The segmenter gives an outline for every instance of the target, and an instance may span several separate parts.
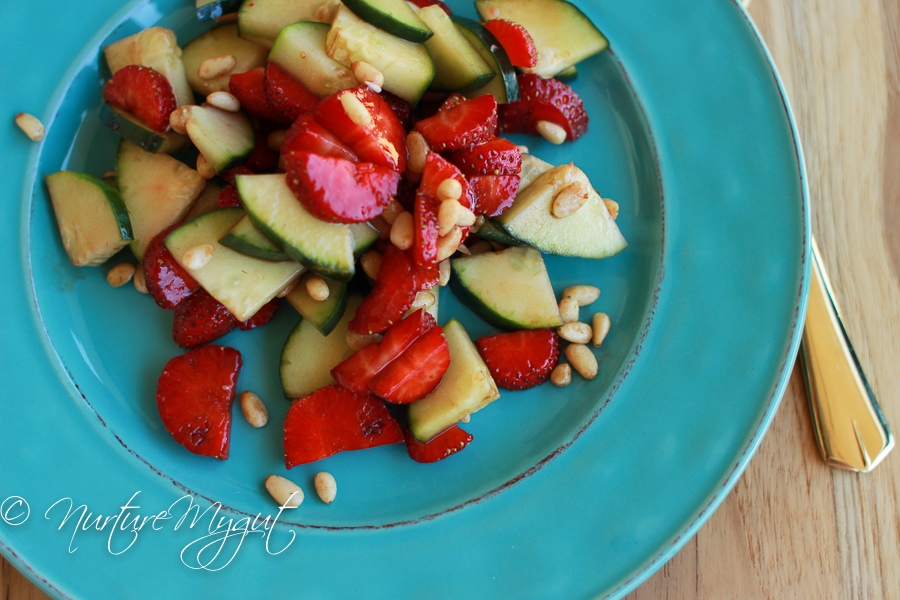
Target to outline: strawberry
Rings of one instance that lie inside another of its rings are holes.
[[[251,317],[245,321],[236,321],[236,327],[241,330],[245,331],[254,329],[262,326],[268,323],[274,316],[279,306],[279,298],[274,298],[267,303]]]
[[[410,129],[412,122],[412,107],[408,102],[397,96],[383,89],[380,95],[385,101],[395,114],[398,120],[405,131]]]
[[[236,184],[236,176],[240,174],[255,174],[255,171],[242,164],[236,166],[222,171],[219,175],[225,182],[233,186]]]
[[[231,348],[214,345],[205,345],[191,350],[168,361],[159,377],[156,395],[157,408],[164,426],[174,439],[192,453],[222,459],[228,459],[230,446],[231,411],[242,363],[241,352]]]
[[[269,104],[265,91],[265,67],[259,66],[243,73],[233,73],[229,79],[229,91],[238,98],[243,109],[253,117],[268,120],[279,120],[278,112]]]
[[[451,10],[445,3],[440,0],[410,0],[412,4],[413,4],[419,8],[424,8],[428,6],[434,5],[438,5],[448,16],[453,14]]]
[[[393,360],[370,381],[368,390],[387,401],[396,404],[406,404],[425,397],[439,384],[450,363],[449,346],[440,326],[435,326],[417,339],[399,356]]]
[[[291,123],[302,114],[313,110],[317,105],[319,101],[318,97],[311,92],[301,83],[276,63],[269,61],[265,67],[264,88],[264,93],[268,104],[277,116],[277,120],[287,123]]]
[[[538,58],[537,48],[531,35],[522,25],[505,19],[489,19],[482,24],[494,36],[506,52],[509,59],[513,66],[529,68],[536,66]]]
[[[316,121],[315,117],[309,113],[298,118],[287,131],[281,146],[281,154],[291,154],[302,151],[309,152],[325,156],[331,156],[345,159],[356,163],[359,159],[354,152],[340,141],[329,131]]]
[[[357,350],[350,356],[332,369],[331,374],[338,383],[349,390],[361,393],[368,391],[370,381],[393,360],[399,356],[419,337],[436,326],[435,318],[423,309],[419,309],[389,328],[385,333],[381,341],[369,344]]]
[[[217,197],[217,205],[219,208],[234,207],[242,207],[242,200],[235,185],[231,184],[226,184],[221,189]]]
[[[423,135],[430,147],[437,151],[452,150],[467,147],[481,143],[493,137],[497,129],[498,117],[498,108],[496,100],[493,95],[487,94],[473,99],[460,101],[454,105],[455,100],[447,99],[451,104],[440,109],[435,115],[418,121],[414,128]]]
[[[151,68],[138,65],[127,65],[116,72],[106,84],[103,91],[103,99],[111,105],[130,113],[149,128],[158,132],[164,132],[169,126],[169,115],[178,107],[171,84],[163,74]]]
[[[474,205],[471,197],[467,179],[457,166],[434,151],[429,151],[426,157],[425,165],[419,182],[418,193],[436,197],[438,188],[445,179],[451,178],[459,182],[462,188],[462,192],[459,202],[471,210]]]
[[[520,179],[518,174],[505,174],[503,175],[475,175],[468,178],[471,192],[475,199],[475,214],[483,214],[488,217],[496,217],[512,205],[518,191]]]
[[[287,183],[297,197],[312,214],[318,218],[330,222],[348,223],[368,221],[380,215],[391,200],[397,189],[400,177],[397,171],[366,162],[355,163],[346,159],[300,151],[281,155],[287,175]]]
[[[173,340],[180,346],[186,348],[194,348],[218,339],[234,330],[236,326],[236,320],[229,310],[201,287],[187,298],[178,304],[175,310],[172,333]]]
[[[549,379],[550,373],[557,364],[560,356],[560,342],[555,329],[548,329],[521,330],[491,335],[479,338],[474,343],[499,387],[508,390],[519,390],[531,388]]]
[[[466,175],[501,175],[520,174],[522,165],[521,152],[517,146],[505,138],[496,137],[479,144],[468,148],[452,151],[447,158],[454,164]]]
[[[557,124],[566,130],[567,140],[574,141],[586,133],[588,125],[588,116],[582,100],[570,86],[556,79],[545,79],[533,74],[520,74],[518,77],[520,96],[518,101],[502,105],[499,109],[499,122],[502,130],[509,133],[524,133],[533,135],[537,134],[536,123],[540,121],[547,121]]]
[[[306,464],[326,458],[339,452],[365,449],[388,444],[399,443],[404,440],[402,429],[381,400],[371,394],[359,394],[337,385],[329,385],[294,401],[288,410],[284,424],[284,442],[285,464],[288,469],[301,464]]]
[[[253,150],[246,158],[244,163],[248,169],[254,172],[265,172],[273,170],[277,167],[279,159],[279,153],[268,146],[268,133],[271,132],[271,123],[262,123],[256,129],[256,143]],[[264,128],[264,125],[270,126]]]
[[[435,266],[437,262],[438,251],[437,244],[439,233],[438,217],[439,203],[433,196],[419,192],[416,197],[413,210],[414,230],[414,243],[410,249],[414,262],[418,267]]]
[[[164,243],[166,236],[180,224],[175,224],[156,235],[147,246],[142,264],[147,290],[158,306],[166,310],[172,310],[181,302],[192,294],[200,287],[198,282],[176,261]]]
[[[409,456],[418,463],[432,463],[446,458],[462,450],[473,440],[473,436],[455,424],[426,443],[418,440],[407,430],[404,431],[406,448]]]

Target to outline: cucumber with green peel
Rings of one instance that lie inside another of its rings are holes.
[[[360,223],[352,223],[348,224],[353,236],[353,254],[357,258],[371,248],[379,238],[380,234],[379,230],[368,222],[362,222]]]
[[[181,58],[182,50],[178,45],[175,33],[170,29],[156,26],[146,29],[110,44],[103,49],[104,56],[111,73],[113,74],[123,67],[129,65],[140,65],[152,68],[164,75],[171,85],[178,105],[193,104],[194,95],[187,78],[185,67]]]
[[[241,37],[270,48],[283,27],[299,21],[326,22],[331,12],[327,5],[333,4],[332,0],[245,0],[241,6],[238,15],[238,29]]]
[[[254,128],[249,118],[242,112],[231,112],[208,105],[190,105],[184,107],[184,127],[193,144],[215,170],[219,173],[243,162],[255,148],[256,136]]]
[[[452,319],[443,326],[443,332],[448,344],[451,358],[450,364],[437,388],[426,397],[409,404],[408,420],[411,432],[416,439],[425,443],[469,415],[478,411],[500,397],[500,393],[489,371],[464,326],[458,320]]]
[[[271,261],[281,261],[290,259],[281,246],[273,242],[260,231],[252,222],[248,215],[244,215],[227,233],[220,241],[221,244],[243,254]]]
[[[46,176],[45,181],[64,248],[73,266],[98,266],[127,246],[132,237],[132,230],[128,211],[117,190],[102,180],[89,174],[71,171],[60,171]]]
[[[520,245],[524,243],[506,233],[505,229],[497,225],[491,218],[487,218],[478,230],[477,235],[482,238],[492,241],[498,242],[507,245]]]
[[[515,69],[510,61],[506,52],[493,35],[481,24],[470,19],[453,15],[452,19],[456,27],[482,57],[495,73],[494,77],[481,87],[465,92],[466,97],[474,98],[487,94],[492,94],[500,104],[518,101],[519,97],[519,87]]]
[[[354,243],[353,230],[346,224],[330,223],[317,219],[298,201],[286,183],[284,174],[261,174],[257,175],[236,175],[236,185],[246,211],[252,221],[266,236],[280,244],[288,256],[323,276],[345,281],[350,279],[355,272]]]
[[[243,73],[257,67],[265,65],[268,55],[268,48],[240,37],[236,23],[228,23],[218,26],[196,37],[183,48],[182,58],[189,84],[195,93],[204,97],[216,91],[229,91],[229,82],[231,73]],[[201,77],[199,73],[201,64],[206,60],[221,56],[233,56],[236,62],[234,67],[221,75],[211,78]]]
[[[207,185],[206,180],[196,171],[170,155],[147,152],[136,145],[123,139],[119,144],[116,157],[116,175],[118,191],[129,211],[134,238],[130,243],[131,250],[138,259],[142,260],[146,249],[152,239],[160,232],[183,219]]]
[[[222,245],[219,241],[245,214],[241,208],[222,208],[205,213],[175,229],[166,236],[165,245],[177,262],[211,295],[221,303],[240,321],[246,321],[300,276],[304,269],[300,264],[292,260],[276,262],[247,256]],[[210,244],[214,250],[210,259],[199,267],[185,260],[187,251],[204,244]]]
[[[307,21],[301,21],[285,26],[278,34],[267,59],[276,64],[299,81],[312,93],[320,97],[325,97],[343,89],[357,86],[358,83],[349,67],[337,62],[326,54],[325,46],[330,24]]]
[[[223,185],[218,181],[213,179],[207,181],[206,187],[193,204],[187,213],[184,217],[185,222],[189,221],[203,213],[219,208],[218,197],[221,192]]]
[[[404,0],[344,0],[343,3],[358,16],[369,23],[393,35],[412,42],[421,43],[431,38],[433,34],[432,29],[420,18],[422,13],[418,13]]]
[[[303,276],[298,284],[284,297],[300,314],[304,319],[308,321],[323,335],[329,335],[342,317],[346,309],[348,294],[347,289],[348,283],[326,278],[322,278],[328,286],[329,294],[325,300],[316,300],[311,297],[305,283],[305,279],[315,274],[308,273]]]
[[[199,21],[203,22],[217,19],[225,15],[235,13],[241,6],[242,0],[195,0],[196,15]]]
[[[190,145],[190,139],[185,135],[170,131],[160,132],[152,130],[125,111],[104,102],[101,106],[99,116],[101,122],[124,139],[129,141],[149,152],[158,153],[173,154],[185,149]]]
[[[554,165],[527,152],[521,153],[522,163],[520,173],[519,192],[523,191],[536,179],[544,173],[552,169]]]
[[[488,252],[451,259],[451,288],[458,297],[484,319],[497,327],[511,330],[556,327],[562,324],[557,300],[541,253],[534,248],[527,246],[514,246],[498,252]]]
[[[481,88],[496,76],[491,66],[472,45],[463,33],[459,31],[445,11],[439,5],[430,5],[419,10],[419,16],[435,34],[423,43],[434,63],[435,75],[429,89],[440,91],[455,91],[464,92]]]

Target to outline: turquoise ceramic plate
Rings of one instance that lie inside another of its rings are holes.
[[[76,598],[123,597],[498,598],[584,598],[625,593],[673,555],[721,502],[755,451],[785,388],[797,348],[807,289],[808,211],[800,150],[783,91],[754,27],[734,1],[706,0],[692,2],[585,0],[582,8],[608,34],[612,50],[581,64],[574,85],[592,115],[589,135],[563,148],[528,139],[533,152],[551,162],[574,161],[589,173],[601,193],[620,202],[619,222],[631,245],[616,258],[599,262],[552,258],[547,262],[557,291],[573,283],[596,283],[604,292],[594,309],[610,313],[614,328],[598,354],[601,372],[594,381],[508,394],[471,419],[475,440],[466,451],[434,466],[417,465],[397,446],[346,454],[284,473],[279,426],[288,404],[280,399],[276,362],[287,330],[297,319],[287,307],[267,329],[232,334],[223,341],[245,353],[241,387],[259,392],[268,402],[273,418],[266,430],[253,430],[237,415],[228,462],[197,458],[177,446],[160,426],[154,403],[154,383],[165,361],[179,351],[169,339],[170,316],[131,288],[110,289],[102,269],[72,268],[61,247],[41,178],[63,167],[99,174],[112,168],[116,139],[96,118],[105,70],[97,52],[106,43],[157,23],[176,29],[182,44],[202,30],[186,0],[66,2],[37,0],[0,4],[3,156],[2,294],[4,398],[0,404],[0,550],[50,594]],[[301,509],[279,513],[261,484],[268,473],[288,474],[310,492]],[[320,467],[335,474],[339,488],[337,502],[327,507],[312,495],[311,478]],[[32,143],[11,123],[18,110],[37,114],[49,128],[43,143]],[[475,336],[492,331],[448,294],[442,297],[442,317],[459,316]]]

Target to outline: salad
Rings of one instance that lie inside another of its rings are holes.
[[[440,1],[370,0],[308,0],[289,14],[276,1],[197,0],[197,18],[217,22],[181,48],[173,32],[156,26],[110,44],[103,51],[111,76],[103,89],[102,120],[121,137],[113,171],[104,177],[62,170],[45,178],[63,244],[74,266],[101,266],[124,251],[135,257],[108,270],[107,279],[116,287],[131,281],[173,316],[173,357],[160,374],[156,396],[161,421],[175,440],[193,453],[225,460],[229,455],[232,411],[243,361],[239,351],[217,342],[230,332],[266,326],[277,310],[295,309],[303,318],[286,337],[281,360],[281,385],[291,405],[283,425],[286,468],[315,462],[339,452],[403,442],[414,461],[432,462],[453,456],[473,440],[463,427],[469,416],[500,397],[502,391],[568,383],[574,374],[591,379],[598,370],[592,348],[600,345],[611,323],[605,314],[584,315],[600,293],[594,286],[575,285],[557,299],[542,257],[547,253],[600,260],[624,250],[626,243],[615,222],[617,203],[603,198],[575,164],[551,165],[503,137],[507,133],[536,134],[557,145],[574,141],[586,132],[589,118],[575,89],[564,80],[576,76],[578,62],[607,48],[606,38],[579,10],[564,0],[475,0],[482,23],[457,17]],[[448,289],[501,332],[473,340],[460,320],[440,321],[439,298]],[[251,391],[239,395],[242,412],[255,427],[267,424],[265,404]],[[279,479],[272,496],[297,492]]]

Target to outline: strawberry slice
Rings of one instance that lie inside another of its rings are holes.
[[[404,430],[406,448],[409,456],[418,463],[432,463],[446,458],[462,450],[473,440],[473,436],[457,425],[453,425],[426,443],[418,440],[408,430]]]
[[[258,173],[271,171],[277,167],[279,160],[279,153],[268,146],[268,136],[272,129],[272,123],[266,122],[261,124],[256,129],[256,143],[253,150],[246,158],[244,163],[248,169]]]
[[[380,95],[392,110],[395,114],[401,125],[406,132],[410,129],[412,122],[412,107],[407,101],[387,91],[381,90]]]
[[[282,68],[276,63],[269,61],[265,67],[264,92],[268,104],[281,122],[291,123],[302,114],[314,110],[320,99],[311,92],[300,82]]]
[[[275,121],[280,120],[278,112],[269,104],[265,91],[265,79],[266,71],[264,66],[259,66],[245,72],[232,74],[229,79],[229,91],[238,98],[243,109],[252,116],[262,119]]]
[[[537,49],[531,34],[520,24],[504,19],[489,19],[482,24],[495,37],[507,54],[512,66],[529,68],[537,65],[538,55]]]
[[[116,72],[106,84],[103,91],[103,98],[111,105],[128,112],[152,130],[163,133],[169,126],[169,116],[177,107],[175,96],[171,85],[164,75],[152,68],[138,65],[127,65]]]
[[[346,159],[332,156],[323,156],[308,152],[300,151],[281,155],[287,176],[287,183],[297,197],[314,216],[327,222],[350,223],[368,221],[380,215],[390,202],[397,189],[400,177],[397,171],[366,162],[355,163]]]
[[[436,197],[438,188],[445,179],[453,178],[460,183],[462,190],[460,201],[463,206],[472,209],[474,205],[471,197],[467,179],[457,166],[434,151],[429,151],[426,157],[425,165],[419,182],[418,193]]]
[[[236,326],[236,320],[230,311],[203,288],[199,288],[175,307],[172,335],[174,341],[183,348],[194,348],[211,342],[231,332]]]
[[[172,310],[180,303],[191,295],[200,287],[198,282],[176,261],[164,243],[166,236],[180,224],[174,224],[155,236],[148,245],[142,264],[147,290],[158,306],[166,310]]]
[[[586,133],[588,126],[588,116],[580,96],[568,85],[556,79],[545,79],[533,74],[520,74],[518,78],[520,93],[520,100],[502,105],[499,109],[499,122],[502,130],[509,133],[523,133],[537,135],[536,124],[540,121],[548,121],[565,128],[568,141],[574,141]]]
[[[439,225],[438,220],[439,202],[431,195],[420,193],[416,196],[413,209],[414,231],[414,243],[410,251],[417,267],[433,267],[437,265],[438,250],[437,245],[439,234]]]
[[[279,307],[279,298],[273,298],[255,313],[256,314],[245,321],[236,321],[237,328],[244,331],[251,330],[266,324],[273,318]]]
[[[387,401],[396,404],[406,404],[425,397],[439,384],[450,363],[449,346],[440,326],[435,326],[417,339],[398,357],[393,360],[370,381],[368,390]]]
[[[324,156],[331,156],[357,162],[358,158],[354,152],[340,141],[330,132],[318,122],[312,114],[308,113],[298,118],[287,131],[281,146],[281,154],[292,154],[298,152],[309,152]]]
[[[360,450],[388,444],[399,443],[404,440],[402,429],[381,400],[371,394],[358,394],[337,385],[332,385],[320,389],[302,398],[296,400],[291,404],[284,422],[284,441],[285,463],[288,470],[296,465],[312,463],[343,451]]]
[[[488,94],[469,100],[464,100],[454,105],[444,106],[434,115],[416,122],[415,129],[423,135],[431,148],[438,151],[459,149],[479,144],[492,138],[497,130],[498,116],[498,108],[496,100],[493,95]]]
[[[487,141],[469,148],[453,151],[448,156],[449,160],[458,167],[466,176],[477,175],[518,175],[521,171],[522,162],[520,148],[507,139],[496,137]]]
[[[218,208],[235,207],[242,207],[242,200],[235,185],[231,184],[226,184],[221,189],[217,197],[217,204]]]
[[[519,174],[505,174],[503,175],[475,175],[468,178],[471,192],[475,199],[475,215],[482,214],[488,217],[496,217],[512,205],[518,191],[520,179]]]
[[[445,3],[440,0],[410,0],[412,4],[420,8],[424,8],[428,6],[434,5],[438,5],[448,16],[453,14],[451,10]]]
[[[174,439],[192,453],[226,460],[229,455],[232,412],[235,390],[242,365],[241,353],[236,349],[214,345],[207,345],[189,351],[168,361],[159,377],[156,395],[157,406],[163,425]]]
[[[350,356],[332,369],[331,374],[338,383],[349,390],[359,393],[368,391],[370,381],[393,360],[399,356],[419,337],[436,326],[435,318],[423,309],[419,309],[389,328],[385,333],[381,341],[367,345],[357,350]]]
[[[474,342],[499,388],[510,390],[523,390],[539,385],[548,379],[552,370],[558,364],[560,353],[560,343],[556,330],[549,329],[521,330],[481,337]]]
[[[400,320],[409,309],[422,283],[417,277],[417,268],[410,255],[391,244],[385,250],[373,289],[362,301],[349,325],[350,331],[363,334],[375,334],[384,332]]]

